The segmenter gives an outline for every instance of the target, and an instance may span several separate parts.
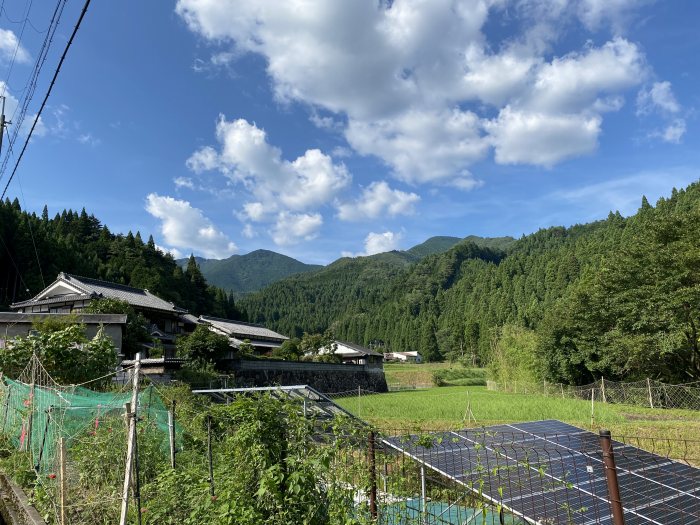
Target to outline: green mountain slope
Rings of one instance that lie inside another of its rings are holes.
[[[388,350],[419,350],[429,359],[465,356],[485,365],[511,352],[529,377],[582,384],[601,377],[627,380],[651,377],[672,381],[700,380],[700,227],[700,183],[696,183],[651,206],[644,198],[638,213],[628,218],[612,212],[605,220],[569,227],[552,227],[506,243],[507,252],[490,250],[465,240],[447,251],[411,263],[409,258],[400,264],[368,258],[343,259],[312,275],[283,280],[245,299],[241,305],[252,319],[292,335],[333,329],[337,337],[362,344],[380,340]]]
[[[511,237],[505,237],[487,238],[471,235],[464,238],[445,236],[434,236],[419,244],[407,250],[407,252],[420,258],[446,252],[460,242],[472,242],[478,246],[488,248],[505,251],[511,245],[516,241]]]
[[[272,251],[259,249],[244,255],[235,255],[223,260],[196,258],[202,272],[209,283],[237,294],[244,294],[262,289],[271,283],[293,275],[318,270],[323,266],[306,264],[287,256]],[[177,262],[185,268],[188,259],[182,259]]]

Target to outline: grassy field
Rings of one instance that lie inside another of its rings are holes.
[[[667,439],[685,439],[698,440],[700,436],[700,411],[654,409],[632,406],[595,403],[593,423],[591,419],[591,403],[586,401],[488,391],[485,387],[444,387],[410,391],[394,392],[345,398],[337,401],[351,412],[385,430],[422,429],[451,429],[475,426],[473,421],[467,426],[465,415],[468,399],[478,426],[495,424],[548,419],[557,419],[589,430],[608,429],[618,436],[657,437]]]
[[[485,369],[473,368],[466,368],[458,364],[442,363],[424,363],[420,364],[400,363],[385,363],[384,368],[387,383],[392,389],[409,388],[424,388],[434,386],[433,375],[436,373],[443,377],[446,384],[466,386],[476,383],[485,384]]]

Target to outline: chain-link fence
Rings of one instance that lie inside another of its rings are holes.
[[[617,382],[603,379],[587,385],[575,386],[547,382],[537,383],[521,382],[503,383],[487,380],[487,389],[492,390],[523,394],[534,394],[566,398],[592,400],[605,403],[634,405],[655,408],[700,410],[700,381],[689,383],[672,385],[649,379],[633,382]]]

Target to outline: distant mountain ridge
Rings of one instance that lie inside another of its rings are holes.
[[[244,294],[259,290],[272,283],[296,274],[311,272],[322,268],[322,266],[303,263],[293,258],[269,250],[259,249],[244,255],[233,255],[226,259],[206,259],[198,257],[195,258],[204,276],[209,283],[237,294]],[[176,261],[184,268],[187,263],[187,258]]]
[[[206,280],[213,285],[233,292],[238,295],[243,295],[260,290],[271,284],[291,276],[321,270],[324,266],[304,263],[295,259],[269,250],[259,249],[244,255],[234,255],[226,259],[209,259],[195,257]],[[464,238],[445,236],[435,236],[405,251],[395,251],[380,253],[368,257],[373,260],[401,267],[416,263],[428,256],[444,253],[462,242],[472,242],[481,247],[504,250],[516,239],[510,237],[486,238],[471,236]],[[187,258],[176,261],[184,268],[187,264]],[[334,265],[347,258],[342,258],[325,267]]]

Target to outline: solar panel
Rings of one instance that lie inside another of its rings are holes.
[[[559,421],[547,420],[458,431],[394,437],[383,440],[386,445],[412,458],[421,464],[459,483],[488,501],[502,505],[506,509],[532,523],[586,525],[613,523],[600,439],[598,435]],[[620,495],[626,524],[700,525],[700,469],[667,458],[624,443],[613,441]]]

